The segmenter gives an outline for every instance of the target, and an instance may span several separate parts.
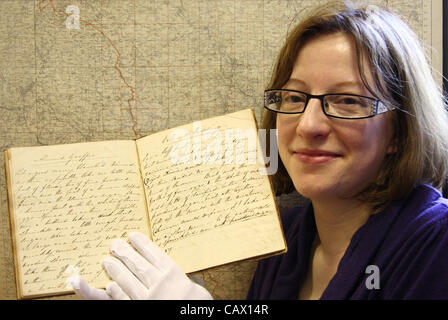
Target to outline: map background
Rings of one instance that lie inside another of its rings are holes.
[[[1,0],[0,8],[0,150],[15,146],[29,146],[118,139],[133,139],[190,122],[251,107],[255,112],[257,119],[261,120],[263,88],[268,82],[273,62],[289,28],[299,20],[306,8],[324,1],[260,0],[98,0],[73,1],[53,0]],[[434,67],[441,71],[441,1],[416,0],[412,1],[395,0],[391,1],[368,1],[373,4],[388,4],[402,13],[405,19],[426,43],[436,49],[431,55]],[[244,299],[257,262],[247,261],[198,273],[216,299]],[[0,298],[12,300],[16,297],[4,173],[2,169],[0,176]],[[65,7],[75,4],[80,10],[80,29],[67,30]],[[302,200],[295,193],[278,200],[281,212]],[[75,298],[71,295],[58,298]]]

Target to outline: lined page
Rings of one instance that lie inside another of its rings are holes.
[[[129,232],[138,231],[148,234],[148,223],[141,177],[139,170],[135,141],[109,141],[43,147],[17,148],[9,150],[11,176],[14,238],[21,291],[23,296],[67,292],[66,281],[70,273],[79,273],[88,283],[98,287],[104,286],[109,281],[101,265],[102,258],[108,255],[110,240],[119,237],[126,237]]]
[[[163,249],[188,273],[285,249],[285,245],[273,195],[268,177],[260,173],[264,168],[264,164],[257,160],[258,140],[255,120],[251,110],[246,110],[224,116],[213,118],[155,134],[141,139],[137,142],[146,191],[153,241]]]

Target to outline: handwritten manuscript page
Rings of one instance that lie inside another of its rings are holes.
[[[224,116],[210,119],[154,134],[137,141],[143,177],[145,185],[153,241],[168,253],[180,266],[187,273],[239,260],[285,249],[285,245],[274,198],[268,178],[260,173],[264,169],[264,164],[257,162],[255,153],[260,151],[257,136],[256,124],[251,109]]]
[[[101,266],[102,257],[108,256],[110,239],[127,236],[130,231],[138,231],[148,234],[148,225],[146,207],[136,150],[135,141],[111,141],[42,147],[22,148],[13,148],[8,151],[10,192],[11,224],[16,257],[15,261],[18,272],[17,282],[22,296],[45,295],[49,293],[61,293],[72,290],[66,289],[67,269],[77,270],[87,282],[97,287],[102,287],[107,283],[108,279]]]

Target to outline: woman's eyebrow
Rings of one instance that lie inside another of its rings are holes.
[[[344,81],[335,83],[330,86],[332,88],[340,89],[341,88],[360,89],[365,89],[363,83],[359,81],[347,80],[349,81]]]
[[[334,90],[349,89],[358,89],[365,90],[364,84],[360,81],[352,80],[346,80],[338,82],[332,83],[328,86],[331,90],[336,89]],[[286,84],[284,85],[286,86],[290,84],[299,84],[308,88],[309,87],[306,81],[300,79],[294,78],[290,78]]]
[[[285,86],[292,83],[298,83],[306,86],[306,82],[299,79],[294,78],[290,78],[286,83]]]

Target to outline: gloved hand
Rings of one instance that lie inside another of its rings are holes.
[[[72,286],[77,294],[86,299],[104,300],[111,299],[117,300],[130,299],[180,299],[184,300],[191,299],[200,300],[213,299],[209,292],[202,286],[190,280],[178,265],[144,235],[140,233],[134,232],[129,235],[129,240],[136,251],[126,242],[120,239],[116,239],[112,241],[110,246],[111,252],[116,258],[112,257],[108,257],[103,260],[103,265],[110,278],[114,281],[107,285],[105,290],[94,288],[90,286],[81,278],[75,278],[72,282]]]

